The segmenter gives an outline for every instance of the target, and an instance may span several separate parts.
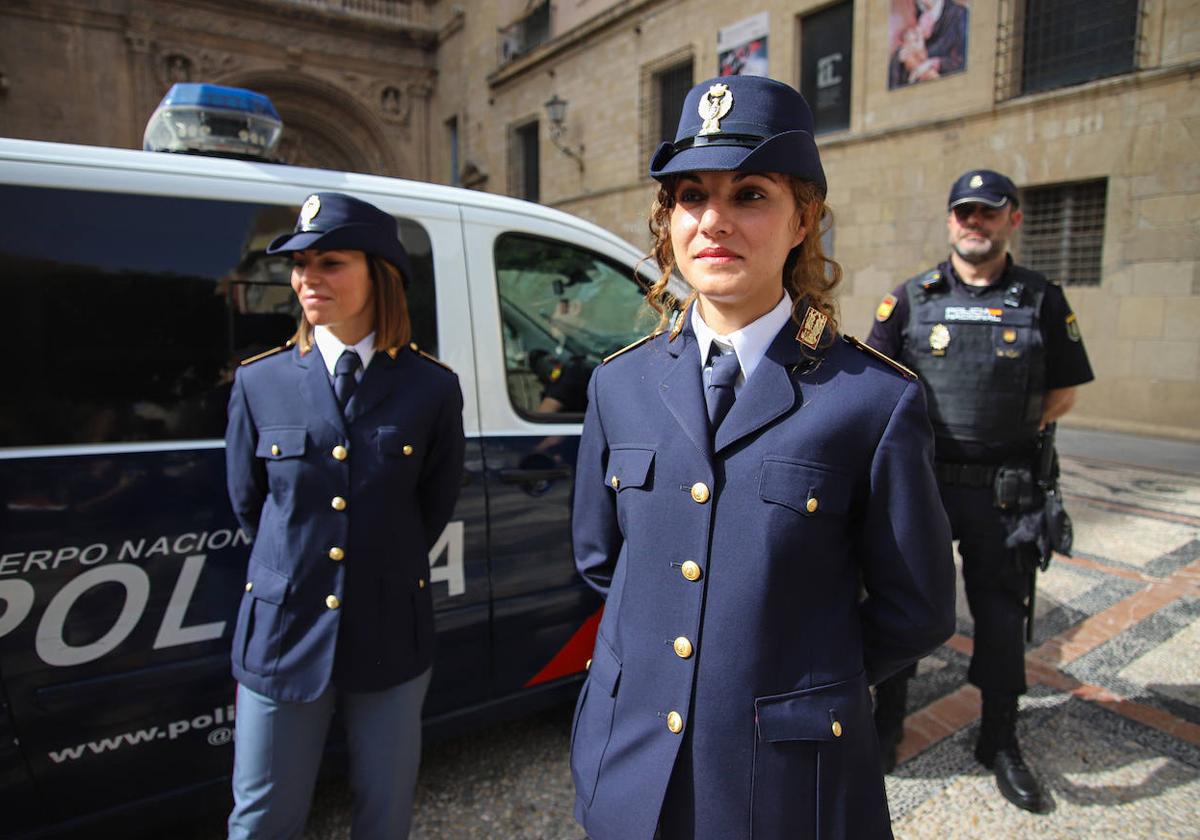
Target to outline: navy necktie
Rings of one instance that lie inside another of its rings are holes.
[[[334,373],[334,391],[340,407],[344,413],[349,402],[357,386],[356,373],[361,366],[361,360],[357,352],[351,349],[346,349],[336,362]]]
[[[709,365],[705,370],[705,399],[711,429],[715,432],[731,408],[735,399],[734,384],[741,369],[735,351],[723,354],[715,342],[710,346]]]

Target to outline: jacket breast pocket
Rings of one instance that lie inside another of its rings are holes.
[[[805,517],[821,517],[847,514],[850,505],[852,493],[852,482],[848,476],[828,468],[777,457],[764,458],[760,479],[760,495],[763,500],[789,509]]]
[[[755,699],[755,735],[752,802],[753,837],[776,837],[885,836],[876,832],[847,831],[847,823],[871,823],[870,795],[862,797],[863,814],[848,815],[838,803],[856,799],[860,788],[879,779],[877,747],[865,674],[848,680]],[[877,798],[882,802],[883,792],[879,789]]]
[[[306,428],[302,426],[277,426],[260,428],[255,456],[271,461],[278,461],[301,457],[306,451]]]
[[[234,650],[239,652],[242,666],[245,670],[265,676],[275,674],[281,652],[285,606],[290,581],[285,575],[260,563],[251,561],[248,568],[246,589],[241,607]]]
[[[619,493],[625,490],[637,488],[647,490],[652,489],[653,477],[653,465],[655,453],[653,449],[641,447],[615,447],[610,450],[605,478],[605,483],[614,491]]]
[[[570,762],[573,780],[578,796],[590,806],[594,797],[605,753],[611,739],[616,700],[621,674],[621,663],[602,636],[598,634],[587,678],[577,703],[572,731]]]
[[[409,430],[396,426],[381,426],[378,430],[378,453],[382,459],[398,459],[418,463],[423,453],[424,444]]]

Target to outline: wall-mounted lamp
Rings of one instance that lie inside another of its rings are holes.
[[[577,151],[561,142],[565,131],[565,118],[568,102],[560,98],[555,94],[552,98],[544,103],[549,121],[549,134],[552,143],[559,151],[576,162],[581,172],[585,169],[582,155],[584,148],[581,143]]]

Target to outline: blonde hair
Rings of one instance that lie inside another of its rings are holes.
[[[382,350],[407,345],[411,340],[412,331],[406,294],[401,273],[392,263],[379,256],[366,254],[367,266],[372,288],[372,298],[374,309],[373,327],[375,334],[375,349]],[[302,352],[307,352],[313,344],[312,334],[313,326],[301,311],[298,327],[291,340],[300,346]]]
[[[836,333],[837,325],[832,291],[842,280],[842,267],[824,254],[821,237],[833,226],[833,212],[816,186],[796,176],[784,175],[792,190],[800,223],[807,231],[804,240],[789,252],[782,268],[783,287],[792,300],[792,320],[799,325],[804,314],[796,311],[801,305],[814,307],[829,318],[829,335]],[[647,259],[655,259],[661,270],[661,276],[646,292],[646,303],[659,315],[658,330],[665,329],[674,315],[683,312],[698,296],[694,291],[681,301],[668,291],[668,281],[676,266],[670,231],[671,216],[678,176],[670,176],[661,184],[651,206],[648,224],[654,242]]]

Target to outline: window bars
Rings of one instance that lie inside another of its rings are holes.
[[[996,102],[1130,72],[1142,64],[1144,44],[1142,20],[1146,13],[1144,0],[1000,0],[995,87]]]
[[[1067,286],[1094,286],[1100,284],[1105,220],[1107,180],[1101,179],[1026,189],[1022,191],[1021,203],[1024,219],[1019,231],[1019,263]]]

